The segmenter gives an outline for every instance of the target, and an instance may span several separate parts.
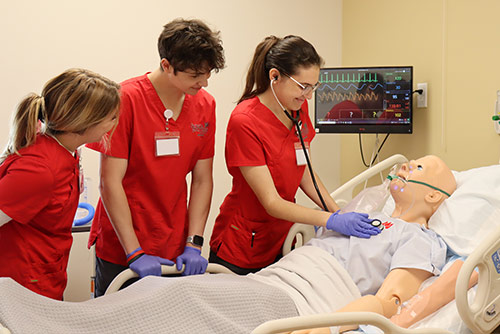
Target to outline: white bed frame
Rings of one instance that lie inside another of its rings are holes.
[[[495,268],[492,258],[493,253],[500,252],[500,226],[495,232],[483,240],[467,259],[460,271],[457,282],[455,292],[457,307],[460,316],[469,329],[476,334],[490,334],[500,325],[500,268]],[[368,312],[353,312],[351,313],[331,313],[280,319],[266,322],[255,329],[251,334],[271,334],[310,328],[338,326],[354,324],[363,324],[376,326],[386,333],[426,333],[430,334],[451,333],[442,329],[404,329],[395,325],[386,318],[377,314]],[[354,188],[368,179],[390,168],[397,163],[403,163],[409,160],[402,155],[397,154],[364,171],[337,189],[331,195],[341,207],[345,206],[353,197]],[[295,223],[283,246],[283,254],[288,253],[292,248],[292,241],[296,240],[295,247],[300,246],[314,236],[314,227],[307,225]],[[476,267],[479,271],[479,279],[476,296],[473,302],[469,303],[467,291],[470,276]]]

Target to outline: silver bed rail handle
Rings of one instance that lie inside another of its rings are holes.
[[[458,276],[455,290],[457,307],[459,314],[469,329],[474,333],[481,334],[490,333],[500,325],[500,268],[496,268],[493,256],[500,256],[500,226],[481,242],[468,257],[464,263],[460,271]],[[477,266],[479,270],[479,277],[476,295],[473,302],[469,303],[467,291],[471,274]],[[500,262],[496,264],[500,266]]]
[[[118,291],[124,283],[130,279],[135,278],[140,276],[132,270],[128,268],[123,271],[115,277],[106,290],[105,295]],[[219,264],[209,263],[207,267],[206,273],[225,273],[234,274],[231,270]],[[179,274],[183,272],[185,265],[179,272],[176,268],[175,263],[173,266],[161,265],[162,275]]]
[[[404,329],[394,324],[389,320],[381,315],[371,312],[343,312],[341,313],[334,313],[318,314],[306,316],[302,316],[273,320],[263,323],[253,330],[251,334],[276,334],[296,330],[321,327],[326,327],[359,324],[366,324],[373,325],[381,329],[386,334],[453,334],[446,330],[434,328],[416,329]]]

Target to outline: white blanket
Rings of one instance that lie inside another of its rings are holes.
[[[265,321],[298,315],[295,305],[288,295],[279,289],[241,276],[222,274],[172,278],[165,278],[149,276],[118,292],[91,300],[77,303],[57,301],[35,294],[9,278],[0,278],[0,323],[16,334],[46,333],[51,334],[80,334],[97,333],[101,334],[144,333],[152,334],[157,333],[239,333],[246,334]]]
[[[335,311],[361,296],[359,291],[348,273],[331,254],[317,247],[306,245],[292,251],[276,263],[253,274],[247,276],[261,282],[278,287],[288,293],[295,303],[300,315],[306,315],[320,313],[326,313]]]

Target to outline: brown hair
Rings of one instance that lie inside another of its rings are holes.
[[[1,164],[9,154],[17,153],[21,148],[29,146],[34,143],[38,132],[53,134],[69,132],[82,134],[91,127],[99,123],[111,113],[117,109],[120,103],[119,86],[118,84],[96,73],[83,69],[69,69],[46,83],[41,95],[31,93],[21,101],[14,116],[9,142],[0,159]],[[44,124],[40,129],[39,120]]]
[[[299,67],[322,66],[323,61],[311,44],[298,36],[290,35],[283,38],[279,38],[271,35],[267,37],[256,47],[252,62],[247,73],[246,84],[244,91],[238,103],[265,92],[268,88],[270,83],[268,75],[269,71],[273,68],[278,69],[282,74],[295,75]]]
[[[219,31],[213,32],[207,25],[201,21],[196,19],[190,20],[185,20],[179,18],[165,25],[163,30],[158,39],[158,50],[161,59],[166,58],[174,68],[174,72],[190,69],[200,72],[204,72],[208,70],[214,70],[217,72],[225,66],[225,59]]]

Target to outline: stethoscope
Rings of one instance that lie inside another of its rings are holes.
[[[290,113],[283,107],[274,91],[273,82],[277,80],[277,78],[275,78],[271,81],[270,85],[272,92],[276,100],[287,117],[287,118],[291,120],[295,127],[300,141],[302,149],[304,153],[309,171],[316,191],[323,207],[323,211],[329,211],[323,197],[320,191],[312,168],[312,164],[309,157],[302,134],[301,129],[300,115],[301,109],[295,111],[296,115],[294,118],[291,113]]]
[[[383,225],[381,220],[377,219],[373,219],[371,223],[371,225],[380,229],[381,230],[385,229],[384,228],[384,225]]]

